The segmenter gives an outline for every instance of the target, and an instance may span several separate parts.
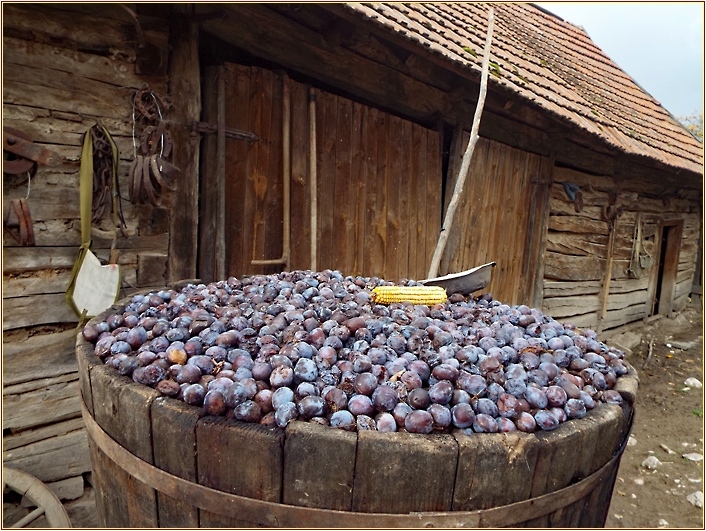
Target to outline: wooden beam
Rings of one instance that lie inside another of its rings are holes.
[[[201,107],[201,80],[198,50],[199,34],[198,22],[190,21],[189,17],[193,14],[193,7],[185,4],[175,6],[176,15],[171,24],[170,37],[169,91],[173,102],[170,119],[171,133],[175,147],[172,163],[181,169],[177,182],[177,191],[171,194],[170,225],[170,245],[168,269],[168,278],[170,282],[186,278],[195,278],[198,239],[199,153],[198,135],[191,131],[192,123],[200,119]]]

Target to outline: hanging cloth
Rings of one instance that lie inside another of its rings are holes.
[[[65,297],[67,302],[81,320],[93,317],[104,311],[118,300],[121,283],[120,266],[114,263],[103,266],[90,249],[93,185],[93,147],[92,128],[85,135],[82,150],[80,172],[80,211],[82,244],[79,249]],[[104,127],[97,124],[111,144],[113,170],[113,190],[117,190],[117,168],[119,157],[118,148]],[[114,205],[114,222],[117,215],[117,210]],[[115,251],[115,237],[112,247]],[[117,238],[117,225],[115,229]]]
[[[642,212],[638,212],[633,237],[633,247],[630,265],[628,272],[632,278],[641,278],[643,273],[653,265],[653,258],[645,249],[643,245],[642,216]]]

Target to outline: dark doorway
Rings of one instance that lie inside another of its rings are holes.
[[[672,312],[679,260],[679,254],[683,224],[682,220],[663,221],[660,227],[659,256],[656,284],[650,314],[668,315]]]

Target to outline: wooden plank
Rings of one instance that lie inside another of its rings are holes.
[[[78,378],[78,374],[74,374],[72,380],[67,382],[58,382],[52,383],[52,379],[44,380],[48,383],[41,388],[23,393],[3,396],[3,429],[21,430],[70,419],[80,416],[80,408]]]
[[[291,110],[291,141],[292,145],[291,158],[291,220],[290,253],[290,269],[310,269],[311,242],[310,211],[311,206],[308,197],[309,170],[308,166],[309,156],[309,127],[308,90],[305,85],[290,80]]]
[[[610,294],[625,293],[647,289],[649,284],[649,280],[648,276],[644,276],[639,279],[615,280],[611,280],[610,290]]]
[[[332,215],[333,216],[332,241],[333,248],[331,268],[341,271],[345,276],[351,273],[353,263],[347,259],[352,254],[348,251],[354,248],[353,224],[356,207],[356,195],[354,191],[357,183],[352,182],[351,167],[351,160],[352,116],[353,108],[352,101],[339,96],[336,100],[336,130],[335,169],[333,177],[333,195],[329,202],[336,203]]]
[[[531,481],[531,498],[556,491],[568,485],[576,474],[582,451],[582,435],[575,424],[567,421],[551,432],[540,431],[535,434],[538,444],[537,458],[533,477]],[[553,515],[549,514],[523,522],[528,527],[543,527],[549,525],[552,518],[558,520],[562,514]],[[557,467],[557,463],[562,463],[561,467]]]
[[[442,221],[442,204],[441,206],[442,188],[442,143],[441,132],[427,130],[426,180],[427,184],[426,223],[425,229],[426,237],[426,250],[434,249],[440,233]],[[425,278],[431,263],[432,253],[427,252],[425,261],[424,274]]]
[[[510,434],[485,434],[481,437],[469,436],[462,434],[454,435],[459,449],[458,464],[456,475],[452,511],[470,511],[495,507],[525,500],[529,498],[533,475],[539,447],[535,435],[515,433]]]
[[[608,311],[604,323],[604,329],[612,328],[647,317],[648,307],[648,303],[642,303],[617,310]]]
[[[610,294],[608,298],[607,310],[618,310],[637,304],[646,303],[648,294],[646,289],[644,290],[634,291],[627,293]]]
[[[255,259],[266,259],[271,257],[265,256],[267,205],[266,199],[273,177],[270,172],[270,163],[274,150],[273,140],[275,134],[272,121],[274,76],[271,71],[253,67],[251,74],[251,96],[250,100],[251,110],[251,130],[256,131],[261,140],[258,141],[254,154],[252,173],[248,175],[252,188],[252,203],[246,203],[252,212],[252,241],[245,240],[245,255]],[[251,265],[247,262],[243,264],[247,271],[253,273],[264,272],[264,266],[258,265]]]
[[[351,511],[357,440],[356,433],[319,426],[310,423],[294,421],[287,425],[284,449],[283,483],[282,502],[291,505],[343,511]],[[336,463],[336,466],[321,466],[322,463]]]
[[[365,276],[363,270],[363,256],[365,252],[364,242],[365,234],[365,226],[364,222],[366,205],[365,200],[365,186],[367,169],[365,147],[368,124],[368,107],[354,101],[352,113],[351,160],[351,180],[353,184],[353,194],[356,200],[349,203],[356,207],[348,212],[352,225],[352,244],[347,248],[346,263],[351,265],[350,274],[354,276]]]
[[[198,244],[199,194],[199,147],[196,137],[191,138],[191,128],[194,120],[199,120],[201,116],[201,82],[199,58],[199,27],[197,22],[190,20],[188,16],[173,18],[173,23],[169,30],[169,93],[173,103],[170,113],[170,131],[174,145],[180,148],[173,151],[172,163],[181,169],[177,190],[168,195],[171,207],[169,232],[171,237],[170,248],[180,250],[177,252],[170,252],[168,271],[170,282],[188,278],[195,278]],[[189,14],[189,6],[175,6],[176,11]]]
[[[547,279],[579,281],[585,281],[600,280],[602,277],[602,272],[605,260],[594,256],[569,256],[551,251],[547,251],[545,255],[545,271],[544,275]]]
[[[57,436],[66,434],[84,428],[84,421],[80,418],[72,419],[32,429],[27,429],[14,434],[4,435],[2,440],[3,450],[8,451],[28,445]]]
[[[598,221],[587,219],[579,219],[573,216],[550,215],[548,222],[548,229],[555,231],[608,235],[609,231],[607,222],[603,221]]]
[[[569,322],[573,324],[579,328],[589,328],[593,329],[597,326],[598,320],[598,311],[589,313],[565,317],[560,319],[560,322],[564,323]]]
[[[596,295],[582,295],[580,296],[556,297],[544,299],[542,308],[543,312],[555,318],[565,317],[594,311],[600,309],[600,298]]]
[[[269,82],[268,89],[271,98],[270,113],[270,147],[267,177],[267,188],[264,212],[265,216],[263,250],[263,256],[267,259],[279,259],[283,254],[283,161],[283,77],[278,74],[274,74]],[[274,264],[262,268],[265,273],[276,273],[282,271],[284,264]]]
[[[200,196],[198,229],[199,233],[198,246],[198,277],[207,282],[214,281],[216,262],[215,256],[216,234],[217,196],[219,191],[216,184],[217,135],[206,135],[201,138],[202,150],[200,154],[199,191]],[[205,121],[212,123],[217,122],[217,105],[218,67],[206,67],[203,76],[203,117]],[[226,209],[226,221],[231,223],[230,214],[237,209]],[[231,169],[230,165],[226,163],[226,168]]]
[[[119,54],[105,55],[86,52],[36,41],[31,41],[4,36],[3,41],[4,56],[3,60],[7,68],[12,68],[17,65],[69,73],[79,77],[97,79],[121,87],[125,86],[136,87],[140,86],[144,80],[144,76],[137,75],[133,64],[124,60]],[[166,79],[150,75],[150,83],[152,90],[164,92],[166,88]],[[79,23],[75,18],[71,23],[75,28]],[[112,26],[118,26],[113,22]]]
[[[16,274],[43,269],[72,269],[77,255],[78,249],[74,247],[9,247],[4,249],[3,256],[4,274]],[[121,252],[119,265],[137,264],[136,253],[132,251]],[[109,249],[92,249],[94,253],[103,263],[107,263],[109,256]]]
[[[334,234],[333,216],[339,200],[335,196],[336,155],[337,141],[336,135],[337,113],[337,96],[323,91],[317,91],[317,118],[316,130],[317,134],[317,217],[318,236],[317,242],[317,269],[321,270],[332,267],[334,260],[333,244]]]
[[[284,434],[284,430],[277,428],[269,428],[256,424],[240,422],[220,417],[209,416],[198,421],[196,427],[198,484],[234,494],[277,503],[281,501]],[[236,527],[249,527],[251,523],[227,518],[200,509],[199,514],[199,522],[201,527],[212,527],[218,525],[228,525]],[[250,464],[246,467],[241,466],[245,459]]]
[[[92,471],[88,453],[86,429],[79,429],[74,431],[3,452],[3,464],[26,472],[36,477],[42,482],[52,482]]]
[[[567,182],[571,182],[577,184],[581,187],[591,186],[595,190],[600,190],[609,191],[615,189],[616,186],[615,179],[609,176],[600,176],[592,175],[566,167],[556,166],[554,174],[554,182],[558,183]]]
[[[104,116],[117,119],[127,119],[131,109],[127,99],[132,89],[118,89],[113,85],[83,78],[74,78],[69,74],[56,71],[48,72],[44,70],[17,65],[5,71],[3,87],[3,100],[7,103],[32,106],[41,101],[42,107],[58,111],[83,113],[95,116]],[[71,96],[80,91],[84,96],[79,99]]]
[[[574,295],[585,295],[596,294],[600,292],[601,285],[601,281],[558,281],[544,280],[543,284],[543,288],[545,300],[555,297],[566,297]]]
[[[75,373],[78,369],[74,347],[75,341],[75,329],[71,328],[62,332],[36,335],[9,342],[6,334],[4,337],[2,359],[3,385],[7,386],[29,381]],[[45,363],[49,359],[52,363]]]
[[[374,431],[361,431],[358,435],[352,510],[366,512],[405,513],[415,511],[450,511],[453,503],[453,482],[447,480],[455,475],[458,457],[458,447],[454,437],[446,435],[421,435],[404,433],[381,433]],[[396,488],[390,490],[390,484],[395,484]],[[408,463],[417,463],[413,468]],[[395,448],[395,452],[390,452],[391,447]],[[418,485],[426,485],[423,489]]]
[[[547,235],[547,250],[569,255],[586,256],[594,255],[603,258],[607,258],[607,247],[608,239],[604,236],[599,236],[601,243],[593,243],[597,238],[593,238],[589,234],[587,238],[582,238],[581,235],[574,233],[550,231]]]
[[[54,293],[6,299],[3,302],[3,330],[10,330],[23,327],[45,324],[78,322],[78,318],[66,302],[63,293]]]
[[[402,257],[401,236],[401,226],[405,221],[401,215],[401,202],[402,188],[401,184],[403,159],[405,155],[402,148],[402,120],[392,114],[389,118],[388,156],[389,166],[387,177],[386,238],[385,267],[385,276],[387,280],[397,281],[401,280],[400,261],[406,262],[406,256]],[[404,253],[408,250],[405,246]]]
[[[410,192],[410,179],[412,140],[412,122],[405,120],[401,120],[400,127],[401,138],[399,143],[401,156],[399,173],[397,177],[398,181],[398,240],[397,247],[398,251],[397,268],[397,279],[413,278],[409,266],[410,215],[412,196]]]
[[[426,205],[427,201],[426,186],[426,179],[427,131],[421,126],[413,123],[412,138],[410,179],[410,214],[409,218],[410,232],[408,256],[409,255],[408,267],[411,278],[418,280],[426,278],[427,271],[425,268],[427,256],[425,223],[426,219]]]
[[[38,32],[59,42],[70,42],[76,44],[76,49],[108,50],[112,46],[121,51],[123,56],[127,58],[129,62],[134,62],[134,48],[127,43],[132,43],[135,36],[127,24],[118,24],[115,19],[92,15],[81,15],[79,19],[75,13],[61,11],[47,5],[31,7],[20,4],[16,4],[4,10],[3,23],[5,34],[11,30],[24,33]],[[77,19],[86,27],[83,31],[76,31]]]
[[[371,107],[370,114],[370,133],[367,138],[366,153],[368,153],[368,170],[366,175],[367,201],[366,224],[365,238],[367,251],[364,260],[366,276],[377,276],[385,279],[385,258],[387,251],[387,225],[386,221],[387,199],[388,147],[388,115]]]
[[[53,482],[46,483],[46,485],[61,501],[68,500],[73,500],[82,496],[84,492],[84,481],[83,476],[80,475]]]
[[[252,213],[248,203],[227,199],[227,206],[225,210],[226,244],[226,275],[242,276],[246,271],[250,271],[249,257],[251,252],[252,241],[244,239],[252,224],[248,223],[246,233],[246,220]],[[223,69],[226,79],[227,104],[226,109],[226,126],[244,130],[251,130],[250,118],[251,68],[239,65],[226,64]],[[243,197],[252,181],[252,175],[247,172],[251,162],[249,157],[253,154],[252,145],[242,140],[226,138],[226,176],[226,198]]]
[[[204,409],[166,398],[157,398],[152,403],[151,411],[152,421],[152,434],[154,450],[154,464],[162,470],[192,482],[197,482],[196,463],[196,424],[204,414]],[[198,510],[185,499],[177,499],[159,492],[157,494],[159,521],[160,527],[199,527]]]

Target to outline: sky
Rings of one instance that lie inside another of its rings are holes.
[[[690,115],[697,111],[703,113],[704,93],[704,2],[580,2],[537,2],[536,4],[567,21],[583,27],[595,44],[599,47],[624,71],[675,117]]]

